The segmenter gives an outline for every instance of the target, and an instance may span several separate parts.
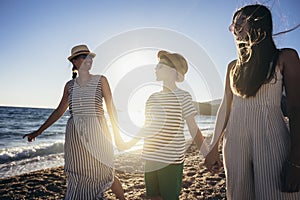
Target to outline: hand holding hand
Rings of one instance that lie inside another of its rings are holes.
[[[31,142],[35,140],[35,138],[40,134],[36,131],[34,131],[28,134],[23,135],[23,140],[26,136],[27,138],[29,143],[30,142]]]
[[[216,173],[220,172],[220,171],[223,166],[222,162],[220,158],[220,154],[219,154],[218,150],[214,150],[213,148],[213,150],[209,152],[207,156],[205,158],[204,164],[208,170],[212,173]]]

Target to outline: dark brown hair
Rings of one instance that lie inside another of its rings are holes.
[[[72,79],[75,79],[77,76],[78,72],[78,68],[74,65],[73,61],[79,58],[81,55],[78,55],[74,57],[71,62],[72,62],[73,65],[72,70]]]
[[[262,5],[249,5],[239,9],[233,16],[233,20],[241,16],[246,16],[247,23],[249,26],[249,31],[245,40],[241,41],[236,37],[237,48],[238,52],[238,58],[234,67],[232,68],[230,76],[233,84],[233,92],[238,95],[244,97],[248,97],[255,96],[260,87],[264,84],[269,82],[275,76],[275,69],[271,64],[278,51],[274,43],[272,36],[273,27],[272,26],[272,18],[271,13],[268,8]]]
[[[75,79],[77,77],[77,73],[78,71],[76,66],[74,65],[73,64],[72,71],[72,79]]]

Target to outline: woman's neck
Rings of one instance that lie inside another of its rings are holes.
[[[80,75],[78,77],[79,79],[85,81],[83,80],[88,80],[91,76],[92,75],[88,72],[90,71],[78,71],[78,75]]]

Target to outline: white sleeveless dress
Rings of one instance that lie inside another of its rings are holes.
[[[224,163],[227,180],[227,198],[235,200],[275,200],[300,199],[300,192],[296,193],[282,193],[280,190],[280,175],[283,163],[286,161],[290,148],[290,137],[288,129],[281,110],[282,80],[282,75],[277,66],[276,71],[276,76],[269,83],[262,85],[255,97],[242,98],[233,94],[233,102],[229,120],[225,131],[223,149]]]
[[[70,117],[67,124],[65,140],[65,171],[67,175],[67,191],[65,199],[93,199],[100,198],[104,191],[111,186],[114,177],[113,164],[113,146],[111,141],[111,137],[104,114],[102,102],[102,95],[100,75],[93,75],[86,86],[82,87],[77,83],[75,79],[69,82],[69,103]]]

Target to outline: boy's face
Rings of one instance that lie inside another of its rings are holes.
[[[164,60],[162,59],[156,66],[155,71],[156,69],[156,80],[159,81],[173,80],[176,81],[177,73],[176,69],[165,64]]]

